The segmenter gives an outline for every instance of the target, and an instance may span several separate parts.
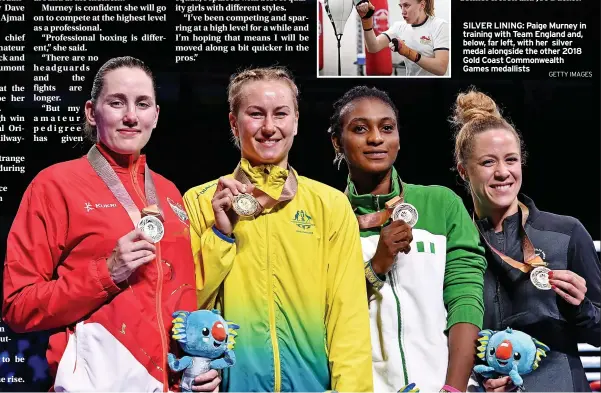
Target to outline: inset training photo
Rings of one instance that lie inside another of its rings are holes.
[[[318,17],[318,77],[356,77],[360,76],[401,77],[450,77],[450,0],[318,0]]]

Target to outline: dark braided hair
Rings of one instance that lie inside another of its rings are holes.
[[[392,108],[398,121],[398,109],[392,101],[387,93],[374,87],[371,88],[366,86],[356,86],[348,91],[339,99],[334,104],[334,113],[330,119],[330,126],[327,132],[340,139],[342,129],[343,113],[345,109],[351,102],[367,98],[373,98],[378,99]]]

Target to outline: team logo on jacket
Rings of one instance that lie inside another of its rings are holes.
[[[111,208],[116,208],[118,204],[112,203],[95,203],[93,204],[88,201],[86,201],[84,206],[85,210],[89,213],[92,210],[96,209]]]
[[[298,210],[293,218],[291,222],[295,224],[301,230],[297,230],[297,232],[312,234],[312,228],[315,224],[313,222],[312,217],[308,213],[303,210]]]
[[[187,224],[188,218],[188,216],[185,210],[181,205],[169,198],[166,199],[174,212],[178,217],[182,223]]]
[[[546,258],[546,256],[543,250],[541,249],[535,248],[535,255],[539,256],[544,261]]]
[[[216,186],[217,184],[217,182],[214,182],[208,185],[198,192],[198,195],[201,195],[208,191],[211,188]]]
[[[420,43],[424,45],[428,45],[431,44],[431,38],[428,36],[421,36],[420,39]]]

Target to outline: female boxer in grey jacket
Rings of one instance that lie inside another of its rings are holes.
[[[549,346],[551,350],[536,371],[524,376],[524,387],[530,391],[591,391],[578,353],[577,344],[586,342],[599,347],[601,337],[600,324],[601,284],[599,259],[590,235],[577,219],[537,210],[531,199],[519,193],[522,180],[523,145],[520,135],[501,115],[494,101],[483,93],[472,91],[457,96],[454,120],[459,127],[456,135],[455,156],[458,173],[467,182],[473,200],[477,225],[484,243],[488,244],[487,251],[488,268],[485,277],[484,300],[485,304],[484,329],[500,330],[510,327],[524,331]],[[528,214],[524,227],[537,255],[548,264],[548,286],[544,286],[545,274],[540,281],[505,262],[493,248],[516,261],[524,261],[521,232],[523,214]],[[482,381],[487,391],[508,391],[512,389],[508,377]]]

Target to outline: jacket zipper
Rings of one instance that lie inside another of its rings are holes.
[[[395,289],[396,283],[393,277],[393,273],[391,272],[389,273],[391,284],[391,286],[396,303],[398,316],[398,340],[400,351],[401,356],[402,366],[404,381],[405,385],[409,384],[408,375],[406,366],[406,362],[403,348],[402,339],[402,324],[401,307],[399,299],[397,293]]]
[[[269,232],[267,215],[265,215],[267,246],[268,270],[268,303],[270,327],[270,333],[272,345],[274,368],[274,392],[279,392],[281,389],[280,362],[279,353],[279,348],[277,339],[274,301],[273,290],[272,264],[269,249]]]
[[[157,266],[158,274],[157,285],[156,310],[161,341],[161,349],[162,357],[161,368],[163,372],[163,392],[168,392],[169,385],[165,368],[167,363],[166,356],[166,346],[164,334],[165,329],[163,321],[161,306],[161,299],[163,274],[161,262],[161,253],[160,242],[155,244],[156,250],[156,254],[155,261]],[[130,173],[134,187],[134,189],[144,204],[147,205],[147,201],[139,186],[137,179],[137,173],[139,161],[134,162],[133,170]]]
[[[502,330],[501,326],[504,320],[500,294],[501,287],[500,282],[498,276],[496,279],[496,292],[495,297],[496,297],[495,301],[497,310],[497,320],[495,321],[497,325],[498,330]]]
[[[155,260],[157,265],[158,271],[157,289],[156,308],[159,328],[161,340],[162,358],[163,374],[163,392],[168,392],[169,382],[168,384],[167,373],[165,370],[165,365],[167,364],[166,353],[166,346],[164,334],[165,328],[163,322],[162,312],[161,307],[161,301],[160,301],[162,292],[163,272],[161,262],[161,250],[160,245],[158,242],[156,245],[157,254]]]
[[[139,160],[134,163],[133,162],[133,167],[131,171],[130,170],[130,174],[134,188],[138,196],[145,206],[147,202],[143,192],[141,190],[138,183],[137,179],[137,175]]]
[[[500,296],[501,289],[501,285],[500,280],[498,276],[496,276],[496,298],[497,302],[498,320],[496,321],[498,324],[498,330],[502,330],[501,326],[504,320],[503,310],[501,302],[501,294]],[[506,236],[505,238],[506,229],[503,225],[503,242],[501,252],[506,253]],[[505,224],[506,222],[502,223]]]

